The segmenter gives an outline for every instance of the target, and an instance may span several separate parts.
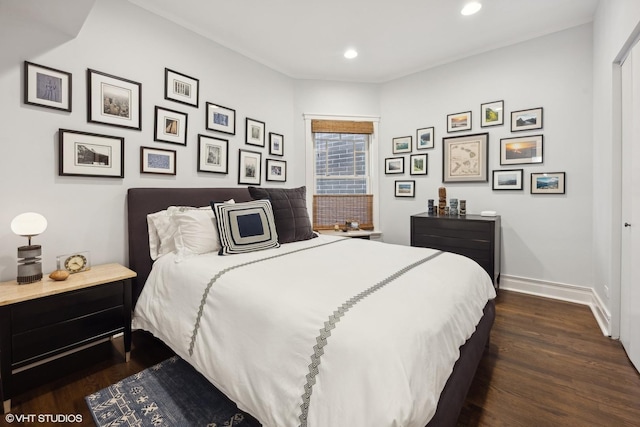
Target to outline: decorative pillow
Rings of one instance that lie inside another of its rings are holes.
[[[278,238],[271,203],[267,200],[259,200],[257,201],[231,204],[225,203],[211,203],[218,229],[221,247],[218,255],[238,254],[279,247]]]
[[[248,189],[253,199],[268,199],[272,204],[276,228],[278,235],[279,243],[286,243],[310,239],[318,236],[313,231],[306,205],[306,186],[290,189],[270,188],[261,188],[249,186]]]

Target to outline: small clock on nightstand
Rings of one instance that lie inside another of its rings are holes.
[[[72,254],[57,256],[57,270],[65,270],[72,274],[80,272],[90,270],[90,261],[89,252],[78,252]]]

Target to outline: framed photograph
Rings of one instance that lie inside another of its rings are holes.
[[[492,180],[493,186],[493,190],[523,190],[523,169],[513,169],[511,170],[493,170],[493,176]]]
[[[265,124],[264,122],[249,118],[246,118],[246,144],[259,146],[264,147],[265,145]]]
[[[187,132],[188,114],[156,106],[155,109],[155,119],[154,141],[171,143],[183,145],[187,145]]]
[[[266,159],[266,171],[265,175],[267,181],[273,181],[286,182],[286,161],[273,159]]]
[[[117,178],[124,178],[124,138],[98,134],[82,132],[64,129],[59,129],[59,176],[68,176],[102,177]]]
[[[481,104],[481,127],[488,127],[502,125],[504,124],[504,119],[503,115],[504,107],[504,101],[501,100],[488,103]]]
[[[410,156],[410,175],[427,175],[428,171],[428,154],[414,154]]]
[[[547,172],[543,173],[531,173],[531,181],[530,194],[565,194],[566,180],[565,172]]]
[[[456,113],[447,115],[447,133],[456,132],[470,130],[472,129],[472,114],[471,110],[466,112]]]
[[[159,149],[150,147],[141,146],[140,149],[141,162],[140,173],[146,173],[176,175],[176,151],[174,150]]]
[[[531,109],[515,111],[511,112],[511,132],[534,130],[543,128],[543,107]]]
[[[261,181],[261,161],[262,153],[239,149],[239,156],[238,184],[256,185],[260,185]]]
[[[385,174],[404,174],[404,157],[394,157],[390,158],[385,158]]]
[[[142,104],[141,91],[141,84],[136,82],[97,71],[88,68],[88,122],[96,123],[132,129],[141,130],[141,108]]]
[[[397,137],[392,139],[392,148],[393,154],[408,153],[412,151],[412,136],[405,136],[403,137]]]
[[[435,136],[434,131],[434,127],[425,128],[417,129],[416,140],[416,149],[418,150],[434,148],[434,140]]]
[[[24,103],[37,106],[71,112],[72,110],[72,74],[70,73],[25,61],[24,64]]]
[[[228,151],[229,141],[224,139],[216,138],[200,134],[198,136],[198,166],[197,170],[200,172],[206,172],[224,174],[228,174]]]
[[[172,70],[165,68],[165,85],[164,98],[176,102],[192,106],[197,108],[199,105],[199,80]]]
[[[395,197],[407,197],[411,198],[415,197],[415,180],[396,180],[395,183]]]
[[[269,154],[271,155],[284,156],[284,148],[283,146],[284,142],[284,136],[276,133],[270,132],[269,135]]]
[[[500,139],[500,164],[503,165],[543,163],[543,134],[523,137],[506,138]]]
[[[451,183],[460,182],[488,182],[488,147],[489,133],[482,133],[455,137],[449,137],[443,138],[443,176],[442,181]]]
[[[206,129],[209,130],[216,131],[228,134],[235,135],[236,129],[236,110],[207,102],[206,105]]]

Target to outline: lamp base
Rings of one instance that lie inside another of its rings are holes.
[[[28,276],[18,276],[17,279],[17,283],[20,284],[27,284],[34,283],[39,281],[43,278],[43,274],[39,272],[39,274]]]
[[[33,283],[41,280],[43,276],[42,271],[42,264],[40,263],[41,247],[40,245],[31,245],[27,246],[18,247],[18,257],[23,259],[18,259],[17,276],[17,280],[18,284],[24,284]]]

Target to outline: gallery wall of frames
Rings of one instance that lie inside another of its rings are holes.
[[[471,183],[491,181],[492,189],[496,191],[523,191],[525,176],[523,165],[538,166],[543,164],[544,155],[543,114],[543,107],[538,107],[512,110],[508,114],[511,136],[500,139],[499,162],[500,168],[489,171],[489,143],[491,127],[504,126],[507,113],[504,99],[480,104],[479,109],[480,128],[486,131],[479,133],[467,133],[473,130],[473,110],[447,114],[442,138],[442,183]],[[385,158],[385,174],[398,177],[406,174],[405,165],[409,175],[413,177],[428,176],[429,150],[434,148],[436,129],[435,125],[416,129],[415,134],[391,138],[393,157]],[[566,172],[553,172],[529,169],[528,174],[531,194],[566,194]],[[395,179],[394,197],[415,197],[416,180]]]
[[[287,163],[284,159],[285,135],[276,129],[269,129],[264,120],[239,115],[233,106],[221,105],[214,100],[200,100],[200,79],[183,72],[166,68],[157,72],[164,72],[164,104],[151,106],[143,104],[141,83],[90,68],[86,70],[86,85],[74,81],[71,73],[44,65],[24,61],[24,103],[39,107],[72,112],[72,91],[86,87],[87,122],[105,126],[104,132],[86,132],[62,128],[58,130],[59,175],[110,178],[124,178],[125,138],[109,134],[108,128],[113,127],[142,131],[143,108],[153,108],[153,142],[186,147],[189,133],[197,133],[197,145],[194,149],[180,152],[169,145],[157,146],[140,145],[139,170],[141,174],[177,175],[177,155],[192,155],[197,157],[197,172],[236,175],[238,184],[261,185],[262,181],[287,182]],[[245,136],[244,147],[238,149],[238,165],[229,165],[229,138],[236,135],[239,126],[244,126]],[[204,114],[205,129],[189,129],[189,115]]]

